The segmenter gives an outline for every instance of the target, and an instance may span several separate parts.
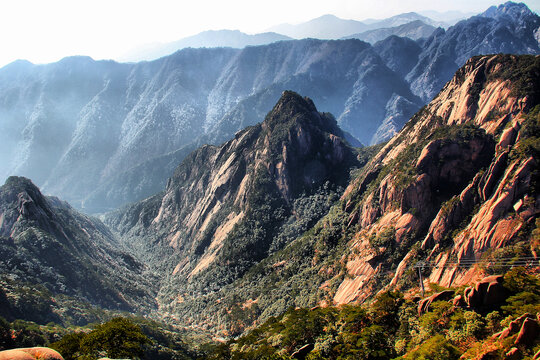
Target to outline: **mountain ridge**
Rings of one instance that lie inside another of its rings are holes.
[[[90,212],[102,212],[151,195],[161,189],[177,164],[189,151],[206,142],[217,144],[230,138],[240,129],[260,122],[285,89],[293,89],[313,99],[322,110],[334,113],[340,126],[366,146],[387,140],[400,129],[410,116],[435,95],[466,58],[479,53],[506,52],[540,52],[534,32],[540,25],[539,17],[518,4],[509,3],[490,11],[491,17],[477,16],[460,22],[446,31],[439,29],[428,39],[412,42],[390,37],[371,46],[357,40],[326,41],[308,40],[287,41],[241,49],[185,49],[159,60],[134,64],[120,64],[110,61],[95,62],[86,57],[69,58],[53,64],[37,65],[21,62],[0,72],[0,141],[0,172],[4,178],[12,174],[30,177],[47,192],[53,193]]]

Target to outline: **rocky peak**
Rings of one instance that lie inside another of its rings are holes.
[[[505,3],[498,6],[492,6],[479,16],[492,18],[496,19],[504,16],[508,16],[512,18],[517,19],[522,18],[526,16],[536,16],[524,3],[517,3],[509,1]]]
[[[0,235],[9,236],[15,223],[21,221],[36,221],[42,225],[46,225],[53,215],[47,200],[36,186],[29,179],[22,177],[10,176],[0,190],[0,209],[1,213],[0,230]]]

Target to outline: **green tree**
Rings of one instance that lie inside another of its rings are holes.
[[[82,332],[77,332],[68,334],[62,337],[62,339],[52,344],[49,346],[57,351],[62,355],[65,360],[73,360],[77,359],[83,355],[81,348],[81,344],[82,340],[86,337],[86,334]]]
[[[405,356],[398,359],[407,360],[454,360],[459,358],[461,353],[460,353],[459,349],[446,340],[443,335],[436,335],[426,341],[417,349],[409,353]]]
[[[118,317],[98,326],[81,340],[81,348],[85,353],[95,355],[100,355],[104,352],[108,357],[115,358],[126,358],[141,357],[144,353],[143,346],[150,341],[140,328],[130,320],[122,317]]]

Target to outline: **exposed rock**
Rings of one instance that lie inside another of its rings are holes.
[[[64,360],[62,356],[56,351],[52,349],[43,347],[35,347],[31,348],[23,348],[1,351],[0,352],[0,360]]]
[[[523,323],[516,339],[515,342],[516,345],[521,345],[530,346],[534,344],[539,338],[540,332],[540,327],[537,321],[530,318],[526,318]]]
[[[503,279],[503,275],[493,275],[482,279],[481,281],[477,282],[474,288],[472,287],[465,289],[464,296],[465,301],[468,307],[472,308],[491,307],[503,303],[507,297],[507,293],[502,284]]]
[[[463,307],[467,305],[467,303],[464,299],[462,295],[458,295],[452,300],[452,304],[457,307]]]
[[[521,329],[523,324],[525,320],[530,319],[536,322],[534,316],[535,315],[529,314],[528,313],[519,317],[511,322],[510,323],[507,328],[503,329],[501,332],[497,333],[492,336],[493,338],[504,339],[517,333]]]
[[[428,311],[429,311],[429,307],[433,302],[438,301],[446,301],[451,299],[454,294],[454,290],[447,290],[434,294],[427,298],[420,300],[418,304],[418,314],[421,315]]]
[[[24,279],[24,283],[44,285],[51,293],[51,301],[61,301],[54,296],[61,294],[77,298],[83,302],[109,309],[131,310],[152,308],[154,303],[152,292],[153,287],[143,275],[144,266],[119,246],[116,239],[100,220],[78,213],[66,203],[56,198],[44,196],[31,180],[21,177],[10,177],[0,189],[0,235],[11,238],[10,242],[0,241],[0,276],[9,276],[15,279]],[[11,319],[18,318],[45,323],[52,321],[60,321],[56,309],[61,307],[47,305],[32,313],[15,301],[13,296],[8,296],[10,303],[9,309],[0,306],[0,315]],[[85,315],[77,315],[76,322],[85,322]]]
[[[515,347],[512,347],[505,355],[505,356],[504,360],[518,360],[522,357],[521,356],[519,349]]]
[[[291,358],[303,360],[314,348],[314,344],[306,344],[292,354],[291,353]]]

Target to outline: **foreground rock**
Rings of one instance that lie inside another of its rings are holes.
[[[44,347],[34,347],[32,348],[23,348],[0,351],[0,360],[64,360],[64,358],[56,351],[52,349]]]

